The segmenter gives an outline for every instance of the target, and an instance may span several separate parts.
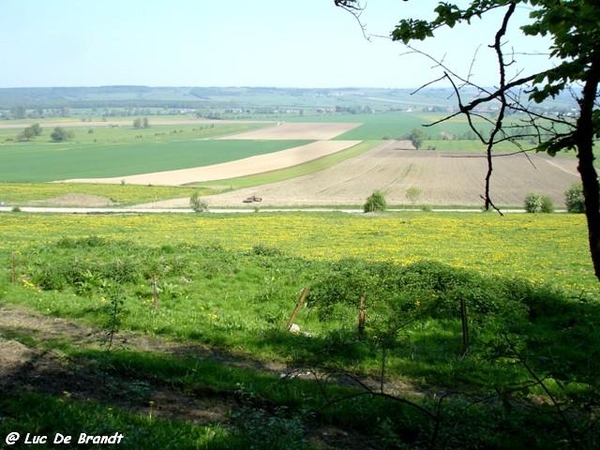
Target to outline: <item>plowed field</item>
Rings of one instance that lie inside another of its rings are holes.
[[[479,196],[483,193],[487,167],[484,155],[453,152],[414,150],[408,142],[389,141],[364,154],[319,172],[285,181],[208,197],[210,206],[239,206],[245,197],[257,195],[263,198],[261,206],[332,205],[338,204],[359,205],[376,189],[384,190],[390,204],[411,204],[406,197],[406,189],[413,187],[419,189],[421,193],[417,203],[432,205],[481,205],[482,201]],[[531,192],[550,196],[558,208],[564,203],[564,191],[578,179],[575,159],[563,157],[551,158],[547,156],[530,154],[529,159],[523,155],[495,158],[492,182],[492,200],[499,205],[522,205],[526,195]]]

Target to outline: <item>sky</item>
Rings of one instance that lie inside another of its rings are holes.
[[[182,86],[249,86],[317,88],[350,87],[409,88],[418,87],[440,76],[442,72],[432,61],[421,55],[407,53],[408,49],[401,43],[389,40],[389,34],[402,17],[430,18],[437,1],[423,0],[369,0],[361,18],[370,39],[365,39],[357,20],[350,14],[334,6],[332,0],[0,0],[0,54],[3,62],[0,71],[0,87],[104,86],[109,85]],[[494,85],[496,70],[492,52],[485,46],[493,42],[494,27],[501,21],[497,15],[488,22],[475,21],[471,26],[440,33],[434,39],[418,44],[418,48],[448,63],[457,73],[466,74],[473,58],[477,56],[472,72],[475,80],[486,86]],[[542,41],[531,44],[515,30],[506,47],[528,52],[547,51],[548,45]],[[526,56],[519,58],[526,72],[547,67],[548,56]],[[529,12],[520,10],[522,17]]]

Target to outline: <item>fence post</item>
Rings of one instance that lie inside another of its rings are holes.
[[[294,309],[287,323],[286,328],[289,331],[297,314],[299,310],[302,306],[309,292],[309,289],[305,287],[302,291]]]
[[[464,356],[468,353],[470,344],[469,340],[468,319],[466,304],[465,298],[461,298],[461,316],[462,326],[463,348]]]
[[[11,258],[11,278],[12,284],[15,284],[17,280],[16,273],[16,258],[15,251],[12,251]]]
[[[360,338],[364,337],[366,319],[365,296],[363,295],[360,299],[359,312],[358,333]]]
[[[157,283],[157,278],[155,274],[153,277],[152,283],[153,293],[153,308],[155,313],[158,309],[158,305],[159,297]]]

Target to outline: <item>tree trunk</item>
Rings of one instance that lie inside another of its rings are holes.
[[[581,109],[575,133],[575,140],[578,152],[578,170],[581,176],[585,201],[585,213],[587,221],[589,247],[596,277],[600,282],[600,189],[597,173],[594,166],[594,134],[593,113],[600,77],[600,52],[593,57],[583,91],[583,95],[579,103]]]

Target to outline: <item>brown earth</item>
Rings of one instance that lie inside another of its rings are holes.
[[[262,197],[261,206],[348,205],[361,205],[374,190],[379,189],[385,192],[388,203],[410,205],[405,193],[408,188],[417,188],[421,193],[416,203],[436,206],[449,205],[480,206],[482,202],[480,195],[484,193],[484,181],[487,170],[485,155],[472,153],[414,150],[408,141],[387,141],[370,151],[325,170],[288,180],[230,192],[204,198],[211,207],[230,206],[241,206],[244,198],[254,195]],[[493,201],[499,205],[522,205],[526,195],[531,192],[550,196],[559,209],[564,203],[564,191],[579,179],[574,158],[564,157],[551,157],[541,154],[517,155],[494,158],[494,170],[491,184]],[[185,198],[156,203],[156,207],[188,207],[189,199]]]

